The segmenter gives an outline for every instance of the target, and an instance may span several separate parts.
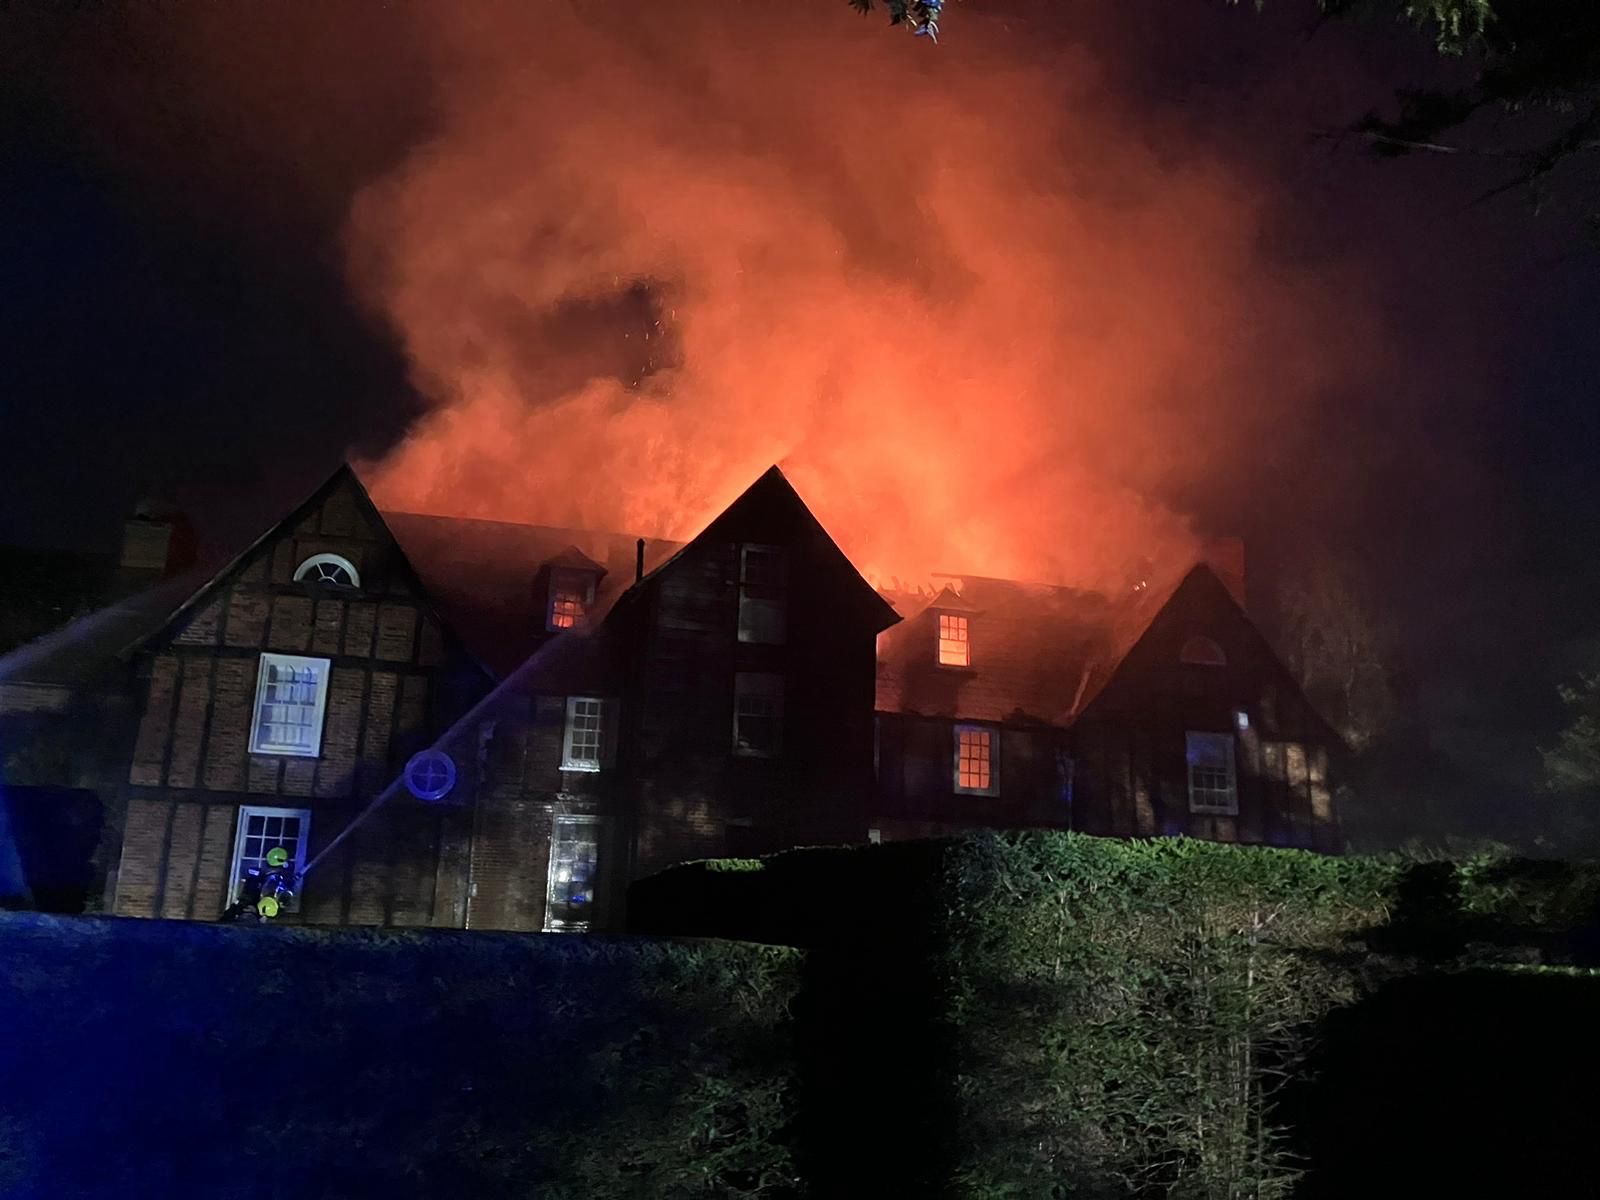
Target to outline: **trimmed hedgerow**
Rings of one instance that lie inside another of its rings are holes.
[[[1276,1085],[1293,1071],[1319,1018],[1358,997],[1362,983],[1348,954],[1352,940],[1386,920],[1394,868],[1379,862],[1173,840],[1122,843],[1067,834],[974,838],[949,857],[949,1018],[959,1031],[960,1189],[965,1196],[1285,1196],[1298,1175],[1272,1114]]]
[[[1128,842],[1058,832],[982,833],[961,840],[772,855],[760,873],[689,864],[635,886],[636,919],[654,931],[763,939],[811,947],[807,995],[853,998],[848,1023],[865,1031],[851,1056],[817,1047],[802,1072],[838,1119],[825,1130],[825,1144],[873,1154],[880,1180],[916,1178],[917,1192],[979,1198],[1140,1196],[1267,1200],[1288,1195],[1318,1149],[1303,1127],[1371,1106],[1371,1074],[1340,1083],[1346,1102],[1304,1092],[1333,1017],[1341,1039],[1361,1028],[1366,1004],[1386,1022],[1424,1023],[1428,1013],[1400,1016],[1385,988],[1422,975],[1442,981],[1423,993],[1462,1009],[1488,993],[1483,973],[1596,962],[1600,873],[1590,867],[1481,857],[1460,863],[1348,857],[1170,839]],[[1444,1110],[1452,1084],[1441,1083],[1415,1107]],[[1527,1107],[1509,1095],[1486,1097],[1488,1105]],[[1350,1126],[1351,1146],[1374,1131]]]
[[[793,1194],[794,1052],[789,1008],[799,983],[801,955],[790,950],[733,944],[507,935],[211,926],[184,923],[11,915],[0,919],[0,1192],[7,1196],[230,1197],[421,1195],[586,1197],[777,1197]]]

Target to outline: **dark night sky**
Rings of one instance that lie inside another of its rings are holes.
[[[236,60],[233,75],[174,68],[161,24],[107,6],[25,5],[0,12],[0,409],[8,452],[0,476],[0,542],[107,548],[137,495],[161,493],[199,516],[203,534],[217,546],[236,542],[298,498],[347,454],[381,455],[421,410],[398,338],[350,293],[342,240],[348,203],[361,185],[393,168],[431,127],[435,101],[419,51],[377,5],[308,46],[260,21],[212,53]],[[1243,531],[1264,572],[1306,544],[1328,545],[1367,580],[1378,603],[1398,620],[1440,738],[1469,767],[1514,782],[1529,767],[1532,737],[1553,718],[1551,681],[1575,667],[1599,630],[1596,565],[1600,277],[1564,210],[1534,215],[1520,196],[1471,203],[1496,178],[1490,165],[1446,158],[1380,164],[1311,136],[1383,102],[1387,80],[1443,70],[1422,42],[1390,27],[1327,26],[1308,37],[1309,5],[1276,0],[1265,15],[1204,0],[1141,0],[1113,6],[969,1],[953,6],[939,50],[903,39],[899,53],[957,56],[967,21],[1014,21],[1034,61],[1081,37],[1094,50],[1117,105],[1145,114],[1160,137],[1202,143],[1268,182],[1280,200],[1266,238],[1285,263],[1357,263],[1381,281],[1375,315],[1406,362],[1393,393],[1351,396],[1318,415],[1321,462],[1279,462],[1264,448],[1258,477],[1219,479],[1188,501],[1203,525]],[[831,11],[817,16],[842,37],[903,36]],[[1340,481],[1327,503],[1284,503],[1326,475]],[[817,62],[819,89],[858,87]],[[670,10],[640,6],[639,22],[671,21]],[[769,52],[733,32],[729,53]],[[328,128],[328,99],[342,99],[340,128]],[[1285,511],[1315,513],[1315,528],[1282,518]],[[217,81],[239,78],[237,98]]]

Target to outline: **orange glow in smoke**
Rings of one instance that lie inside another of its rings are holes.
[[[399,447],[362,470],[383,507],[688,537],[775,461],[869,578],[919,580],[945,570],[1093,585],[1124,581],[1131,558],[1181,565],[1195,554],[1187,499],[1283,449],[1297,413],[1340,380],[1355,357],[1327,349],[1336,291],[1264,258],[1257,234],[1273,202],[1259,185],[1185,139],[1120,110],[1089,52],[1031,48],[1026,29],[964,12],[959,36],[936,49],[857,18],[844,6],[678,4],[647,20],[630,5],[429,6],[415,12],[436,93],[433,135],[357,198],[346,230],[350,273],[361,296],[403,339],[417,387],[431,405]]]

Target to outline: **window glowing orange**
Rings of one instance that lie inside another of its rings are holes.
[[[939,614],[939,635],[938,660],[941,665],[970,666],[970,643],[967,617],[953,614]]]
[[[992,731],[978,728],[961,728],[958,732],[957,777],[957,789],[965,791],[990,791],[992,784]]]
[[[583,592],[559,590],[554,593],[551,606],[550,629],[565,629],[574,627],[584,614],[585,598]]]

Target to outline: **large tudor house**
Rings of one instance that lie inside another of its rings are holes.
[[[859,575],[775,467],[686,545],[533,526],[379,511],[347,467],[230,563],[201,579],[180,575],[0,661],[0,722],[36,731],[51,714],[77,738],[76,771],[120,818],[120,844],[108,857],[107,907],[126,916],[215,919],[232,900],[242,872],[279,845],[308,873],[287,921],[540,931],[619,928],[627,882],[684,859],[945,834],[976,826],[1067,828],[1122,837],[1176,835],[1337,851],[1328,766],[1339,745],[1243,610],[1243,562],[1199,563],[1171,591],[1117,597],[968,576],[908,595],[879,593]],[[162,562],[162,520],[137,521],[137,557]]]

